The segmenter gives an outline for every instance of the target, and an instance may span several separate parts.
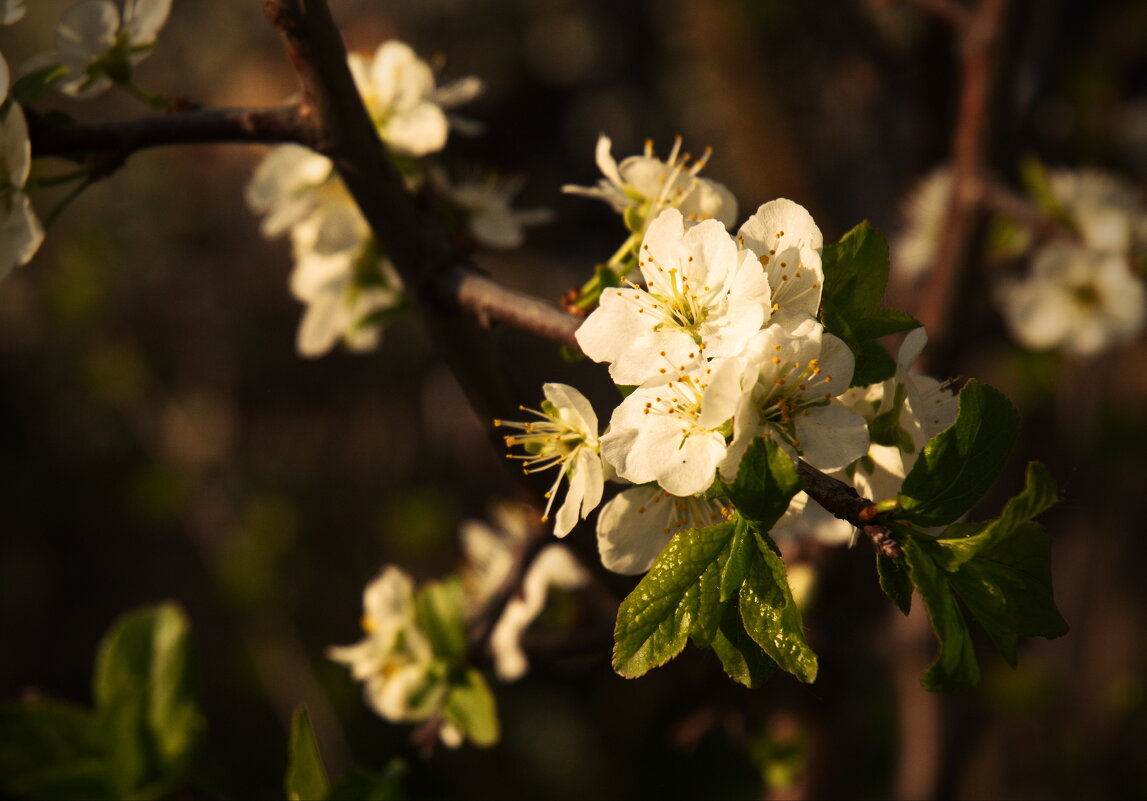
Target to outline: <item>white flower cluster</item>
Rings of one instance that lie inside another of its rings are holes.
[[[269,238],[288,231],[295,265],[290,280],[291,291],[307,307],[297,333],[297,350],[310,358],[325,354],[339,341],[353,351],[372,350],[380,341],[382,318],[402,304],[404,297],[401,281],[375,240],[368,225],[328,158],[298,145],[287,144],[272,149],[257,169],[247,189],[247,205],[263,216],[262,233]],[[473,99],[482,89],[479,79],[469,76],[438,87],[431,68],[406,44],[392,39],[379,46],[373,55],[349,54],[347,63],[379,136],[402,166],[407,182],[417,185],[430,176],[438,190],[462,210],[474,240],[489,247],[506,248],[521,245],[523,227],[549,219],[543,210],[515,211],[510,208],[510,197],[521,187],[489,177],[452,184],[441,170],[425,170],[414,160],[438,152],[445,146],[451,125],[460,121],[448,117],[446,110]]]
[[[526,471],[558,467],[549,502],[565,477],[570,489],[556,517],[555,534],[563,536],[601,500],[605,477],[635,484],[604,505],[598,517],[598,547],[606,568],[623,573],[644,573],[676,531],[711,525],[733,515],[726,502],[703,497],[716,481],[733,482],[751,442],[763,436],[820,470],[833,473],[880,498],[894,494],[924,442],[955,419],[955,398],[936,382],[908,372],[925,341],[922,329],[906,339],[896,376],[883,384],[849,390],[855,364],[851,349],[818,321],[823,283],[821,232],[805,208],[785,198],[764,204],[731,236],[720,218],[690,219],[676,203],[661,209],[645,228],[637,256],[638,279],[602,291],[599,304],[575,334],[587,357],[606,364],[625,397],[612,412],[607,431],[599,436],[596,416],[583,395],[565,385],[547,384],[539,421],[511,424],[523,433],[506,436],[507,445],[524,447]],[[793,526],[808,500],[802,494],[781,523]],[[600,190],[603,196],[627,179],[618,176]],[[880,419],[880,437],[870,439],[869,422]],[[626,213],[620,198],[635,194],[621,190],[615,208]]]
[[[1025,274],[997,281],[993,295],[1013,337],[1023,346],[1037,350],[1059,349],[1075,356],[1089,356],[1138,335],[1147,319],[1147,298],[1141,274],[1147,254],[1147,210],[1140,192],[1121,178],[1098,169],[1055,169],[1044,171],[1041,166],[1039,186],[1031,189],[1032,203],[1075,232],[1077,240],[1054,239],[1037,243],[1034,232],[1014,228],[1021,221],[1009,221],[1007,226],[997,224],[997,231],[1008,231],[1012,240],[1005,242],[1008,258],[1025,258]],[[914,280],[926,273],[936,259],[952,189],[952,171],[943,165],[926,176],[911,194],[904,208],[905,226],[893,249],[893,266],[905,279]]]
[[[31,147],[25,116],[19,103],[9,97],[10,72],[6,61],[0,53],[0,213],[0,282],[15,268],[28,263],[42,244],[44,232],[26,191],[31,168]],[[5,25],[19,20],[24,10],[22,3],[6,2],[0,6],[0,17]]]
[[[328,158],[299,145],[287,144],[272,149],[258,167],[247,189],[247,203],[255,212],[263,214],[262,233],[269,238],[289,231],[294,261],[290,284],[293,295],[307,306],[295,340],[300,355],[314,357],[325,354],[340,340],[353,352],[376,348],[382,331],[377,317],[397,307],[404,301],[401,280],[376,243],[368,225]],[[440,150],[446,143],[449,125],[444,108],[472,99],[482,87],[473,77],[437,88],[431,68],[404,43],[394,40],[383,43],[371,57],[350,53],[348,63],[358,89],[383,142],[397,155],[416,158]]]
[[[388,564],[364,590],[362,626],[366,636],[354,645],[329,647],[327,654],[332,660],[348,665],[355,679],[364,683],[366,701],[381,717],[392,722],[418,722],[441,714],[447,699],[449,673],[456,668],[436,652],[419,616],[414,580],[398,567]],[[520,642],[523,634],[544,609],[551,586],[572,591],[588,583],[588,574],[566,547],[552,543],[539,552],[522,580],[522,594],[510,599],[492,631],[489,643],[498,677],[505,681],[517,680],[527,672],[528,662]],[[498,529],[476,520],[464,522],[459,534],[466,559],[460,617],[468,622],[480,615],[511,572],[527,530],[526,514],[519,506],[496,506],[493,513]],[[464,735],[448,721],[438,729],[443,742],[453,748],[461,744]]]
[[[61,74],[54,82],[55,88],[72,97],[87,98],[96,96],[115,84],[138,92],[132,78],[132,70],[154,47],[158,34],[170,14],[172,0],[80,0],[67,9],[61,17],[55,34],[56,46],[54,50],[39,54],[24,64],[22,72],[26,74],[44,69],[63,68]]]
[[[1048,241],[1034,250],[1027,277],[1003,281],[997,286],[996,300],[1014,337],[1025,347],[1038,350],[1057,348],[1075,356],[1090,356],[1116,344],[1130,340],[1142,330],[1147,314],[1147,297],[1141,276],[1136,274],[1147,255],[1147,209],[1139,192],[1116,175],[1093,169],[1074,170],[1058,169],[1048,172],[1048,186],[1057,212],[1078,235],[1078,242]]]

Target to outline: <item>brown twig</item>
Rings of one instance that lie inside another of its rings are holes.
[[[797,460],[797,472],[805,482],[804,490],[815,501],[838,518],[846,521],[862,531],[869,539],[878,553],[889,558],[899,558],[903,555],[899,545],[890,529],[878,521],[876,505],[871,500],[861,497],[853,487],[823,473],[802,460]]]
[[[1063,223],[1044,212],[1025,198],[999,182],[991,179],[983,181],[978,187],[973,187],[981,204],[987,209],[1009,218],[1026,226],[1040,236],[1052,239],[1080,240],[1078,234]]]
[[[956,324],[959,312],[969,306],[973,289],[977,249],[983,234],[986,214],[979,200],[979,189],[984,183],[987,167],[989,141],[993,122],[990,106],[995,95],[1003,31],[1008,0],[982,0],[961,32],[959,45],[961,76],[953,154],[952,185],[946,224],[934,268],[921,293],[917,316],[929,331],[930,348],[927,354],[927,372],[938,376],[953,373],[957,340],[964,330]]]
[[[34,157],[54,156],[78,160],[94,155],[110,156],[121,164],[132,153],[148,148],[171,145],[237,142],[295,142],[314,146],[316,130],[313,119],[308,118],[297,105],[263,108],[202,109],[166,115],[158,115],[120,122],[59,124],[47,121],[31,109],[25,109]]]

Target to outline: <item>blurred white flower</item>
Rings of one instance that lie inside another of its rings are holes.
[[[353,53],[348,56],[348,63],[358,89],[383,141],[396,152],[412,156],[421,156],[441,150],[446,142],[450,125],[444,110],[471,100],[482,91],[482,82],[471,75],[436,88],[434,73],[428,64],[419,58],[407,44],[396,40],[390,40],[380,45],[372,56]]]
[[[891,268],[910,283],[934,265],[945,224],[952,188],[952,173],[948,165],[941,165],[930,172],[915,186],[901,207],[902,229],[891,245]]]
[[[390,262],[378,253],[368,227],[349,197],[344,204],[329,203],[292,228],[291,237],[295,264],[290,281],[291,292],[307,306],[297,333],[296,343],[299,354],[308,358],[324,355],[341,340],[351,351],[362,352],[376,349],[381,337],[382,327],[376,316],[400,306],[404,299],[401,281]]]
[[[379,715],[392,722],[415,721],[427,719],[440,710],[445,698],[446,684],[436,672],[433,652],[429,640],[416,622],[413,580],[398,567],[388,566],[365,589],[363,598],[364,612],[362,623],[366,636],[355,645],[330,647],[327,652],[328,657],[349,667],[355,679],[364,682],[366,699]]]
[[[506,447],[522,447],[526,454],[511,454],[507,457],[524,460],[524,472],[529,473],[557,468],[557,475],[551,488],[546,494],[548,501],[542,520],[547,521],[558,489],[563,479],[568,479],[568,489],[565,500],[557,513],[554,532],[557,537],[565,537],[580,518],[584,519],[600,503],[604,484],[604,472],[598,436],[598,421],[591,404],[578,390],[561,383],[545,383],[542,388],[546,398],[539,411],[522,408],[541,419],[525,422],[494,420],[495,425],[516,429],[522,432],[505,436]]]
[[[369,227],[329,159],[304,147],[290,144],[274,147],[261,162],[246,190],[247,205],[264,216],[260,230],[269,238],[289,230],[294,264],[289,284],[293,295],[307,306],[297,333],[297,349],[302,356],[315,357],[325,354],[341,340],[352,351],[374,350],[381,338],[381,324],[377,316],[403,303],[402,283],[390,262],[379,252]]]
[[[5,26],[13,24],[23,18],[26,11],[25,0],[0,0],[0,26]]]
[[[1048,170],[1048,179],[1052,194],[1062,211],[1077,229],[1085,247],[1104,253],[1116,253],[1136,257],[1147,255],[1147,211],[1140,190],[1118,176],[1101,170],[1089,168],[1075,170],[1063,168]]]
[[[520,247],[524,240],[524,228],[549,222],[553,216],[549,208],[517,209],[510,208],[511,199],[522,189],[523,180],[519,178],[501,180],[494,174],[465,178],[452,183],[442,171],[434,170],[431,174],[439,190],[465,212],[468,231],[475,240],[483,246],[498,249],[512,249]]]
[[[0,206],[4,216],[0,220],[0,280],[4,279],[14,267],[26,264],[38,250],[44,238],[43,229],[24,190],[30,172],[31,150],[25,117],[19,104],[11,102],[0,113]],[[3,99],[7,100],[9,75],[6,62],[0,54],[0,75],[3,79]]]
[[[56,31],[56,50],[31,58],[23,67],[23,72],[28,73],[48,66],[61,65],[67,68],[67,74],[55,85],[59,90],[74,97],[88,98],[103,92],[114,83],[130,84],[132,67],[143,59],[154,46],[159,31],[167,20],[173,0],[123,0],[119,3],[108,0],[80,0],[63,13]]]
[[[709,151],[689,165],[690,155],[680,153],[681,139],[677,138],[667,159],[663,161],[655,156],[652,143],[647,141],[643,155],[627,157],[618,164],[611,154],[611,140],[603,134],[599,138],[596,148],[596,161],[604,176],[595,187],[568,185],[562,187],[563,192],[603,200],[624,216],[627,228],[640,236],[660,213],[669,208],[677,208],[687,220],[696,221],[715,218],[727,228],[732,227],[737,215],[737,203],[731,192],[720,183],[696,176],[707,162]]]
[[[998,285],[995,298],[1013,335],[1024,346],[1038,350],[1058,348],[1077,356],[1092,355],[1109,346],[1131,339],[1143,328],[1145,296],[1142,280],[1131,273],[1126,255],[1052,241],[1038,250],[1033,257],[1029,276],[1023,279],[1004,281]]]
[[[538,553],[522,580],[521,592],[509,601],[491,633],[490,646],[497,676],[504,681],[512,681],[526,675],[528,663],[520,638],[544,609],[550,586],[570,591],[587,585],[590,575],[565,546],[553,542]],[[460,534],[469,569],[468,593],[472,610],[477,613],[500,588],[512,569],[526,537],[528,525],[523,507],[519,505],[500,505],[493,511],[497,529],[475,520],[463,522]]]

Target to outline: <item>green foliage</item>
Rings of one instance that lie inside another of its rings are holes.
[[[826,328],[846,342],[857,359],[852,385],[861,386],[884,380],[894,375],[896,363],[875,339],[919,327],[920,323],[907,313],[880,307],[888,280],[889,270],[888,246],[882,235],[865,220],[842,237],[839,243],[823,248],[824,287],[822,297],[822,318]]]
[[[752,523],[757,531],[768,532],[787,508],[789,501],[803,486],[792,459],[770,439],[758,438],[747,449],[735,480],[727,486],[727,493],[741,515]]]
[[[353,766],[340,783],[333,789],[328,797],[329,801],[403,801],[407,797],[404,788],[404,783],[407,770],[406,763],[401,759],[394,757],[380,773],[376,774]]]
[[[329,796],[330,782],[322,760],[306,708],[301,706],[296,709],[292,718],[288,749],[288,767],[284,782],[287,801],[322,801]]]
[[[6,791],[17,797],[58,798],[158,798],[170,792],[181,779],[205,728],[191,675],[188,624],[181,609],[171,602],[138,609],[119,618],[99,645],[93,684],[94,710],[49,699],[0,706],[0,778]]]
[[[877,553],[877,568],[880,586],[886,595],[895,603],[902,613],[906,615],[910,612],[913,587],[907,572],[907,568],[902,560],[892,559]]]
[[[373,773],[357,767],[350,768],[342,780],[332,788],[306,709],[300,705],[293,715],[288,747],[288,768],[283,782],[288,801],[400,801],[406,797],[403,784],[407,765],[400,759],[394,758],[381,773]]]
[[[435,656],[447,662],[459,662],[464,658],[468,647],[463,616],[463,590],[461,580],[456,577],[446,580],[428,583],[418,592],[416,600],[416,617],[419,626],[427,635]]]
[[[622,676],[634,679],[678,655],[691,635],[700,643],[709,643],[720,621],[720,573],[723,562],[727,560],[735,524],[730,522],[701,529],[690,529],[676,534],[646,575],[620,606],[615,631],[614,669]]]
[[[782,668],[806,683],[814,682],[817,672],[817,658],[804,639],[801,614],[791,594],[784,565],[767,535],[754,534],[755,548],[751,549],[752,558],[746,580],[740,591],[740,612],[747,632],[766,654]]]
[[[980,676],[964,616],[956,599],[980,622],[1001,654],[1014,667],[1016,663],[1016,645],[1019,635],[1053,638],[1066,634],[1068,627],[1055,605],[1051,586],[1049,541],[1041,526],[1031,521],[1057,501],[1054,483],[1043,466],[1033,463],[1028,466],[1024,491],[1009,501],[999,518],[981,523],[951,525],[938,539],[905,528],[902,542],[911,582],[924,599],[941,651],[922,679],[927,688],[944,690],[974,685]]]
[[[496,744],[499,738],[499,726],[494,696],[481,673],[472,668],[465,670],[463,681],[450,685],[443,713],[446,720],[459,728],[470,741],[481,747],[486,747]]]
[[[929,441],[904,482],[898,496],[902,508],[899,517],[910,522],[926,526],[946,525],[969,510],[995,481],[1009,455],[1018,432],[1019,420],[1015,407],[998,391],[971,379],[960,393],[958,417],[955,423]]]
[[[25,74],[15,81],[11,89],[11,95],[21,106],[28,106],[37,102],[60,80],[68,74],[68,67],[58,64],[53,64]]]
[[[740,510],[733,520],[705,528],[678,532],[619,610],[615,632],[614,669],[625,677],[637,677],[678,655],[688,639],[714,650],[728,674],[736,681],[750,687],[758,686],[779,666],[806,682],[816,678],[816,659],[803,636],[801,616],[788,586],[785,568],[767,533],[802,485],[791,459],[770,440],[759,439],[748,449],[736,480],[725,488]]]

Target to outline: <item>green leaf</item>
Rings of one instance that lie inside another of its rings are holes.
[[[978,683],[980,674],[970,636],[962,613],[947,583],[946,575],[936,562],[931,550],[937,547],[926,534],[903,538],[902,547],[912,582],[924,601],[933,630],[939,642],[939,653],[921,679],[923,686],[930,690],[950,690],[973,686]]]
[[[703,646],[712,639],[720,622],[721,602],[720,575],[734,534],[735,523],[728,522],[701,529],[692,529],[676,533],[650,570],[633,591],[620,605],[615,630],[614,668],[622,677],[635,678],[667,662],[680,652],[690,636]]]
[[[750,688],[760,687],[776,670],[778,666],[762,652],[760,647],[745,630],[738,605],[726,604],[717,632],[710,644],[728,675],[740,684]]]
[[[884,381],[894,376],[897,365],[895,360],[884,346],[874,340],[861,340],[854,352],[855,364],[851,386],[866,386]]]
[[[481,673],[471,667],[465,674],[465,683],[455,684],[449,688],[443,712],[445,719],[459,728],[475,745],[486,747],[494,745],[499,740],[499,726],[495,701],[494,697]]]
[[[204,729],[192,675],[188,623],[180,607],[170,602],[134,610],[119,619],[100,643],[92,688],[98,714],[111,731],[111,769],[116,785],[125,795],[160,795],[179,780],[188,765]]]
[[[0,785],[6,794],[15,797],[43,799],[112,798],[117,797],[108,783],[104,741],[91,710],[47,697],[24,702],[0,705]]]
[[[1041,526],[1030,521],[1057,501],[1055,484],[1043,466],[1032,462],[1028,467],[1024,491],[1009,501],[1000,517],[966,536],[949,537],[947,531],[937,542],[946,559],[945,567],[954,573],[949,580],[956,593],[985,629],[1004,658],[1014,667],[1016,663],[1016,644],[1019,635],[1053,638],[1066,634],[1068,627],[1055,605],[1050,574],[1050,543]]]
[[[876,557],[880,588],[893,601],[905,616],[910,612],[913,587],[903,559],[891,559],[877,553]]]
[[[720,602],[725,603],[737,593],[742,585],[748,570],[750,541],[751,533],[748,526],[742,518],[738,517],[735,522],[734,534],[730,545],[728,557],[720,571]]]
[[[416,617],[419,625],[426,633],[436,656],[450,662],[461,662],[468,649],[463,612],[464,599],[461,579],[453,578],[442,581],[428,583],[418,592],[416,600]]]
[[[822,302],[823,320],[827,329],[845,341],[860,361],[864,361],[863,377],[868,379],[869,373],[878,375],[888,366],[868,342],[883,336],[919,327],[920,323],[907,313],[880,307],[888,280],[889,268],[888,246],[882,235],[865,220],[842,237],[839,243],[825,247],[822,254],[824,275]],[[870,363],[875,358],[878,364]]]
[[[288,766],[284,781],[286,794],[288,801],[324,801],[330,793],[330,782],[324,765],[307,711],[303,705],[295,709],[292,721],[288,749]]]
[[[755,533],[757,547],[751,550],[752,556],[746,578],[739,595],[739,606],[745,630],[767,655],[781,667],[806,683],[814,682],[817,672],[817,657],[804,638],[801,613],[793,598],[788,584],[785,566],[768,539]]]
[[[28,73],[22,76],[12,85],[11,95],[21,106],[29,106],[39,101],[57,82],[68,74],[68,67],[58,64],[54,64]]]
[[[1019,421],[1017,411],[1000,392],[973,379],[960,392],[958,417],[955,423],[929,441],[906,478],[898,496],[902,508],[897,517],[925,526],[945,525],[969,510],[995,481],[1009,455],[1018,432]]]
[[[377,774],[358,768],[351,768],[343,779],[328,796],[329,801],[403,801],[407,798],[404,787],[407,765],[401,758],[393,758],[381,773]]]
[[[768,532],[787,508],[791,499],[803,486],[792,458],[769,438],[761,437],[754,440],[743,457],[735,480],[727,486],[727,493],[740,515],[752,523],[757,531]]]

